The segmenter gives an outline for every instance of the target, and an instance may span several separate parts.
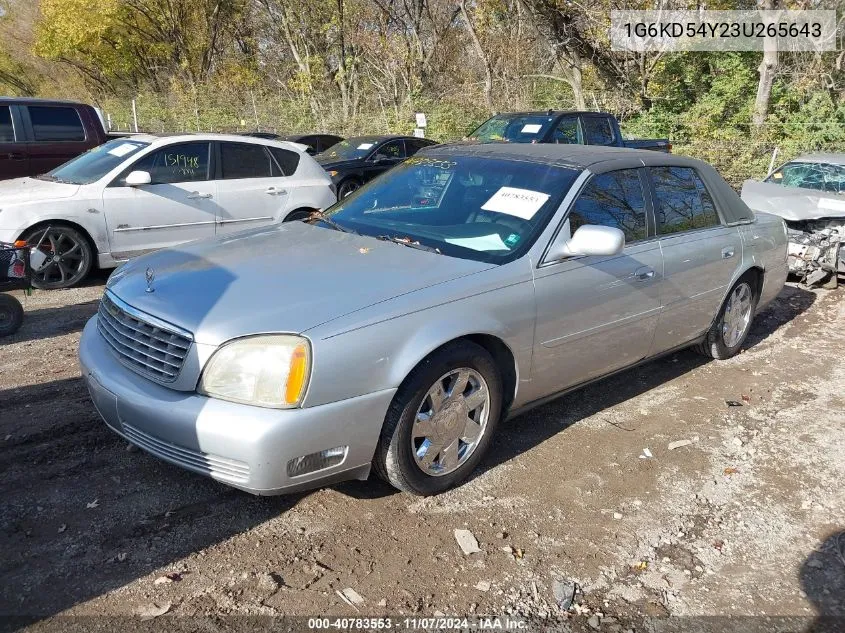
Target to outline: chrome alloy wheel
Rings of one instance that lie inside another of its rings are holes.
[[[739,344],[752,317],[753,299],[753,293],[749,284],[744,282],[737,285],[729,298],[722,320],[722,335],[725,346],[732,348]]]
[[[411,433],[411,448],[417,465],[426,475],[443,476],[453,472],[468,460],[479,444],[485,433],[490,411],[490,395],[487,383],[480,373],[471,368],[459,368],[450,371],[439,378],[428,391],[422,401],[416,415]]]

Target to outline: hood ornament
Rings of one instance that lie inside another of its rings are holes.
[[[145,272],[145,277],[147,286],[145,292],[150,293],[154,292],[154,288],[153,288],[152,284],[155,278],[155,272],[152,268],[148,267]]]

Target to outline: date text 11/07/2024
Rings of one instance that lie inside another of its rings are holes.
[[[464,617],[432,616],[434,617],[404,617],[400,618],[380,617],[338,618],[308,618],[308,630],[340,630],[345,631],[362,630],[366,631],[385,630],[411,631],[420,630],[445,630],[464,631],[468,630],[491,631],[524,631],[528,629],[528,620],[512,617],[482,616],[470,618]]]

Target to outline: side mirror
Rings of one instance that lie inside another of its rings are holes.
[[[595,225],[583,225],[577,229],[573,235],[567,240],[564,232],[557,237],[550,250],[546,260],[553,261],[573,256],[610,256],[622,253],[625,243],[624,233],[619,228]]]
[[[151,184],[151,176],[149,172],[143,171],[132,171],[127,176],[125,180],[126,186],[134,187]]]

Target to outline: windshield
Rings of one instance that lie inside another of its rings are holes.
[[[370,152],[381,139],[378,137],[367,137],[366,136],[352,138],[341,141],[330,147],[322,153],[318,155],[318,158],[326,160],[350,160],[363,158],[369,154]]]
[[[784,165],[770,175],[765,181],[785,186],[819,190],[834,193],[845,193],[845,166],[826,163],[798,162],[792,162]]]
[[[537,163],[489,158],[426,155],[413,157],[330,208],[326,214],[332,221],[347,230],[437,250],[442,254],[492,263],[504,263],[516,258],[527,250],[547,223],[578,174],[576,170]]]
[[[556,118],[555,116],[530,114],[521,115],[512,114],[493,116],[470,134],[469,138],[480,142],[501,141],[524,143],[532,143],[537,142],[544,137],[548,129]]]
[[[128,158],[148,146],[148,143],[139,141],[123,139],[116,139],[94,148],[38,178],[79,185],[95,182],[112,170],[122,164]]]

